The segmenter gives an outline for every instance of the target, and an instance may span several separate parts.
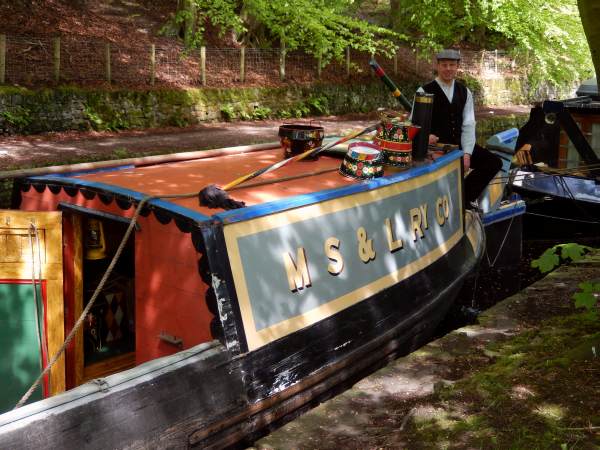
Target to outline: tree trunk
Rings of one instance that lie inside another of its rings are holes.
[[[578,0],[578,4],[581,20],[589,46],[596,74],[598,84],[600,93],[600,79],[598,76],[600,73],[600,25],[597,24],[600,16],[600,2],[597,0]]]
[[[187,48],[191,47],[194,36],[196,25],[196,2],[193,0],[186,0],[183,4],[184,9],[187,11],[188,15],[184,25],[184,43]]]
[[[397,30],[397,24],[399,23],[400,15],[400,0],[390,0],[390,16],[389,14],[390,21],[389,25],[391,29]]]

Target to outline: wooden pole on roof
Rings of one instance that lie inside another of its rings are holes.
[[[0,34],[0,84],[4,84],[5,82],[6,66],[6,35],[4,34]]]
[[[61,48],[61,44],[60,37],[54,37],[53,40],[53,77],[55,82],[59,82],[60,78],[60,70]]]
[[[203,46],[200,49],[200,62],[201,78],[201,82],[202,86],[206,86],[207,81],[206,80],[206,48],[207,47]]]
[[[155,85],[156,67],[156,53],[155,44],[151,44],[150,51],[150,81],[151,85]]]

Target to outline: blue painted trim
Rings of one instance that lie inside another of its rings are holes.
[[[401,182],[434,172],[462,157],[463,151],[452,151],[431,163],[388,176],[357,183],[349,186],[324,190],[313,193],[301,195],[234,210],[226,211],[211,216],[207,216],[199,212],[178,205],[165,200],[153,199],[148,204],[193,220],[197,222],[205,222],[212,218],[227,223],[234,223],[272,214],[286,210],[309,205],[337,198],[369,191]],[[71,185],[81,187],[86,187],[131,198],[139,203],[146,195],[142,193],[110,184],[69,177],[67,173],[58,175],[45,175],[29,177],[29,181],[50,182],[58,182],[63,185]]]
[[[314,193],[301,195],[235,210],[226,211],[216,214],[212,217],[225,223],[232,223],[244,221],[290,209],[301,207],[341,197],[369,191],[394,184],[434,172],[456,160],[462,156],[463,151],[453,151],[439,158],[432,163],[411,169],[385,177],[373,179],[348,186],[319,191]]]
[[[516,217],[525,213],[526,209],[526,204],[521,200],[517,200],[513,207],[508,207],[485,214],[482,218],[482,221],[485,226],[513,217]]]
[[[63,174],[56,174],[50,175],[56,177],[69,178],[75,176],[94,174],[98,173],[111,172],[123,170],[132,169],[136,167],[136,166],[132,164],[119,166],[111,167],[92,169],[62,173]]]
[[[96,190],[103,191],[131,198],[139,203],[146,195],[139,192],[109,184],[86,180],[53,175],[44,175],[42,176],[29,177],[28,180],[35,181],[49,182],[56,181],[68,186],[70,184],[79,187],[87,187]],[[153,199],[148,202],[148,204],[184,217],[187,217],[197,222],[204,222],[210,219],[210,217],[190,209],[162,199]]]

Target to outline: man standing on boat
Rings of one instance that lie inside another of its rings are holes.
[[[434,95],[431,129],[429,140],[430,146],[439,143],[459,145],[464,153],[464,165],[465,171],[471,169],[465,180],[465,196],[467,207],[476,200],[491,180],[502,167],[501,159],[476,143],[474,104],[472,93],[466,86],[455,79],[457,74],[460,58],[460,51],[452,49],[445,49],[436,55],[436,64],[437,78],[419,89],[420,92],[426,92]]]

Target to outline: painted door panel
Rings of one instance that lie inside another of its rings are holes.
[[[1,324],[0,343],[3,359],[0,370],[3,380],[0,397],[3,402],[0,408],[14,400],[18,401],[28,387],[39,375],[42,362],[41,353],[45,346],[50,357],[55,354],[64,341],[64,318],[63,295],[62,214],[58,212],[35,212],[0,210],[0,304]],[[52,369],[46,386],[49,396],[65,390],[65,377],[64,358],[61,357]],[[32,287],[35,282],[36,296]],[[39,327],[36,323],[36,316],[39,320]],[[7,385],[14,385],[10,390]]]

